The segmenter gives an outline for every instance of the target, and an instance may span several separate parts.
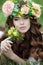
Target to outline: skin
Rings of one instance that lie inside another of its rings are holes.
[[[9,40],[10,38],[11,37],[7,38],[1,42],[1,53],[13,60],[15,62],[23,64],[25,61],[14,53],[13,52],[11,48],[11,44],[12,44],[14,43]],[[30,22],[29,18],[21,18],[17,19],[13,19],[13,23],[15,27],[18,31],[22,33],[26,33],[30,28]]]
[[[7,57],[15,62],[23,64],[24,62],[25,61],[14,53],[13,52],[11,48],[11,44],[14,43],[9,40],[10,38],[11,37],[7,38],[1,42],[1,53]]]
[[[22,18],[18,17],[16,17],[13,19],[13,23],[15,27],[18,31],[22,33],[26,33],[30,28],[30,19],[27,17]]]

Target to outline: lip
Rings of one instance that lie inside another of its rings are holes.
[[[25,26],[20,27],[21,30],[23,30],[27,27]]]

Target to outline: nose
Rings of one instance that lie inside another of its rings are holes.
[[[24,21],[22,19],[20,22],[21,25],[24,25]]]

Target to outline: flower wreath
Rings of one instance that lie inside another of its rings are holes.
[[[36,17],[34,18],[39,18],[41,14],[41,9],[40,8],[41,6],[40,5],[33,2],[31,1],[33,0],[20,0],[21,1],[17,0],[8,0],[10,1],[6,1],[3,5],[2,10],[7,16],[12,16],[10,17],[15,16],[19,16],[19,17],[23,16],[27,16],[31,18]],[[26,1],[26,4],[22,5],[20,9],[19,7],[19,3],[17,2],[22,2],[23,1],[25,3]]]
[[[26,16],[31,18],[36,17],[34,18],[39,18],[41,14],[41,8],[40,10],[41,6],[40,5],[33,2],[31,1],[33,0],[9,0],[5,2],[2,7],[2,11],[8,16],[10,16],[12,19],[12,16],[16,17],[15,16],[21,17],[22,16]],[[21,39],[22,41],[24,37],[25,36],[21,34],[13,27],[11,27],[8,31],[8,36],[10,36],[12,41],[14,41],[14,37],[16,39]],[[20,4],[18,3],[22,2],[26,3],[24,4],[20,7],[19,8]]]

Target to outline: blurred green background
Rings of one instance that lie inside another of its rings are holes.
[[[6,0],[0,0],[0,26],[5,26],[6,18],[7,18],[3,13],[1,9],[3,4]],[[41,30],[42,32],[43,30],[43,7],[42,8],[41,7],[42,12],[41,16],[38,20],[41,25],[42,25]],[[43,0],[32,0],[35,1],[37,3],[42,5],[43,6],[43,2]]]

